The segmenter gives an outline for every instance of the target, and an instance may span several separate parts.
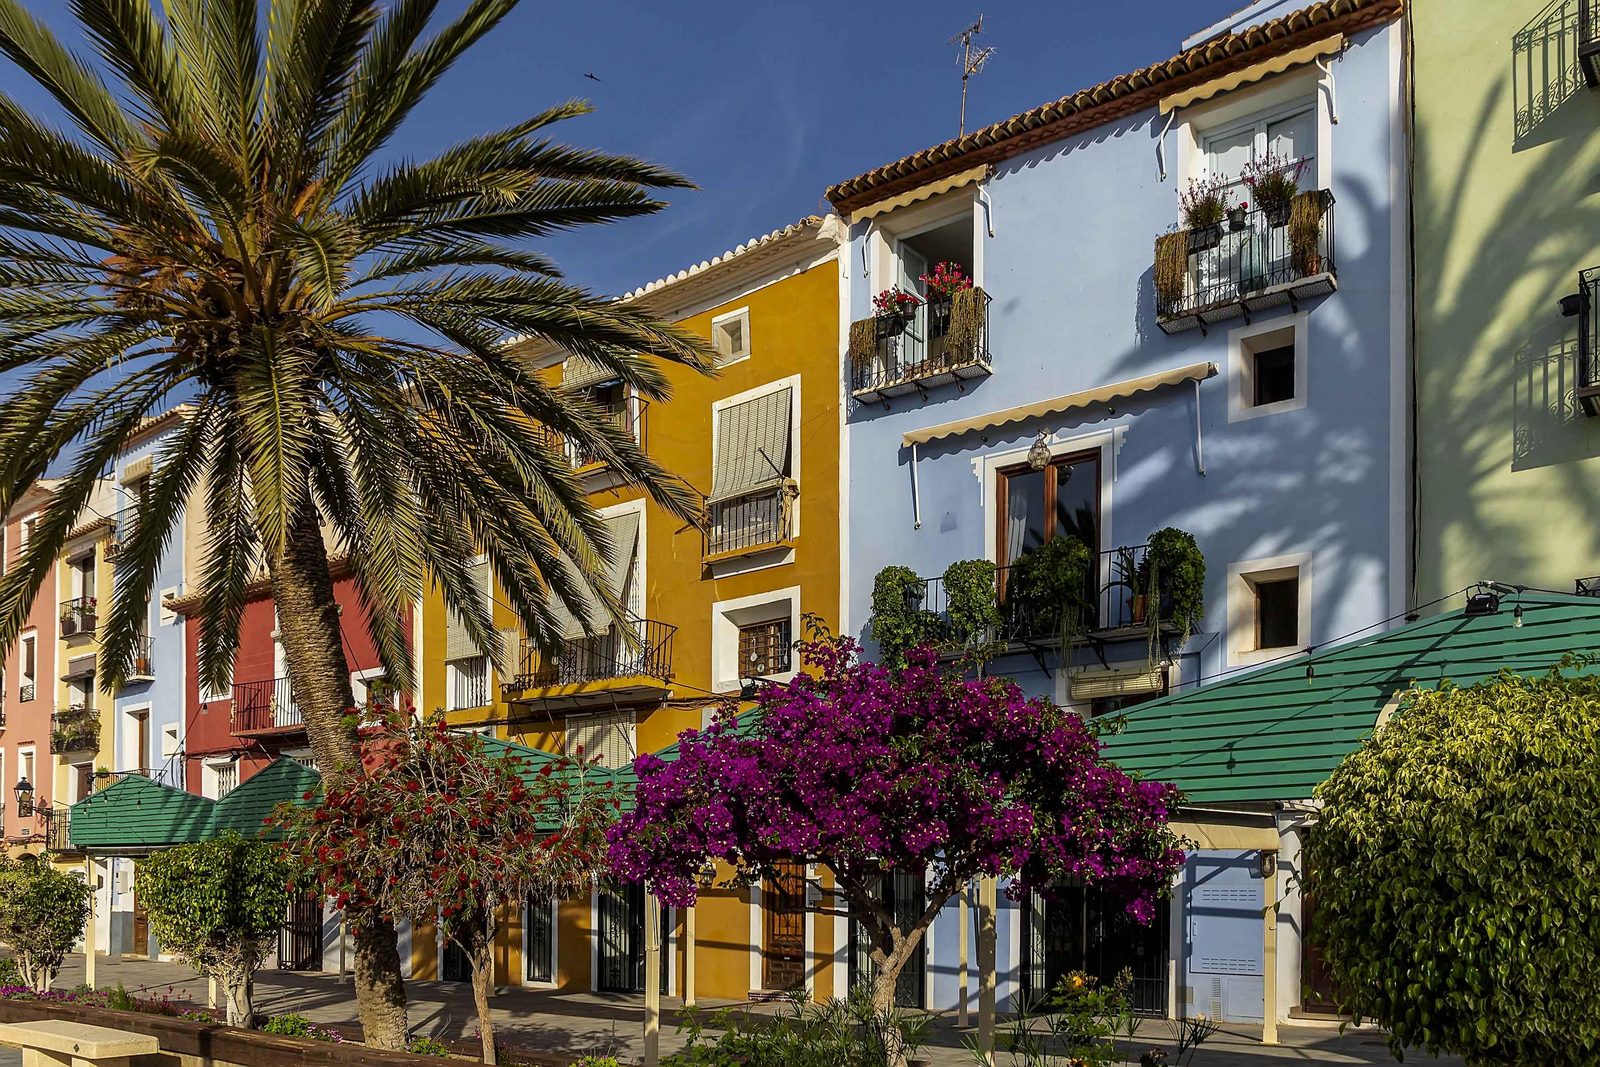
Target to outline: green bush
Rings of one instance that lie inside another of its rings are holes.
[[[106,995],[106,1007],[113,1010],[126,1011],[139,1011],[139,1006],[132,994],[128,992],[122,983],[118,982]]]
[[[799,994],[791,1000],[787,1011],[774,1016],[724,1009],[713,1014],[708,1027],[720,1031],[713,1041],[707,1041],[707,1028],[693,1010],[686,1010],[681,1031],[688,1035],[685,1049],[663,1060],[664,1067],[888,1067],[890,1061],[883,1035],[897,1032],[908,1056],[920,1045],[927,1026],[927,1017],[895,1010],[878,1016],[863,991],[846,1000],[833,1000],[821,1005],[809,1005]]]
[[[1161,621],[1174,623],[1180,627],[1180,645],[1188,640],[1203,618],[1206,569],[1205,559],[1192,535],[1180,529],[1167,527],[1150,534],[1148,552],[1144,569],[1155,592],[1155,602],[1150,608],[1153,619],[1158,612]]]
[[[1029,637],[1039,637],[1059,634],[1064,643],[1083,631],[1093,619],[1094,607],[1090,576],[1094,555],[1082,541],[1069,534],[1054,538],[1017,559],[1010,567],[1006,584],[1007,600],[1018,614]]]
[[[415,1055],[435,1057],[450,1057],[452,1053],[450,1047],[442,1041],[431,1037],[413,1037],[407,1046],[407,1051]]]
[[[970,648],[981,647],[993,641],[1001,623],[995,564],[987,560],[976,559],[957,561],[948,567],[943,575],[950,640]]]
[[[906,652],[938,638],[940,627],[938,615],[923,608],[926,585],[909,567],[891,565],[880,570],[875,578],[872,600],[871,633],[879,648],[879,661],[885,665],[897,669],[906,666]]]
[[[573,1067],[621,1067],[620,1061],[612,1056],[600,1056],[586,1055],[574,1063]]]
[[[8,957],[0,960],[0,988],[17,987],[23,985],[20,971],[14,959]]]
[[[1408,1046],[1460,1055],[1470,1063],[1563,1067],[1600,1063],[1600,1014],[1592,1010],[1600,979],[1600,824],[1594,816],[1600,804],[1600,679],[1566,670],[1531,679],[1507,673],[1474,687],[1412,691],[1392,719],[1336,769],[1316,793],[1323,806],[1307,846],[1307,887],[1318,903],[1309,936],[1323,953],[1345,1014],[1384,1025],[1395,1053]]]
[[[0,942],[9,945],[20,983],[42,993],[48,991],[65,957],[83,933],[89,912],[89,890],[82,879],[31,856],[15,860],[0,850]]]
[[[297,1013],[289,1013],[273,1017],[261,1027],[262,1032],[281,1036],[300,1037],[306,1037],[310,1034],[311,1024],[305,1017]]]

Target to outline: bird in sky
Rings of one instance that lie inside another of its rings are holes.
[[[585,77],[590,80],[598,82],[601,81],[594,73],[590,72],[585,74]]]

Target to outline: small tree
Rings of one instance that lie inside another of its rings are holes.
[[[621,803],[612,777],[592,770],[581,758],[553,757],[535,772],[517,755],[491,753],[480,735],[450,730],[441,718],[422,725],[398,720],[367,734],[362,751],[367,774],[335,784],[315,808],[284,808],[278,814],[298,866],[319,881],[340,907],[440,924],[445,937],[459,945],[469,958],[485,1063],[496,1062],[489,1001],[496,916],[502,907],[535,892],[563,896],[590,885],[604,864],[605,834]]]
[[[638,760],[637,806],[611,832],[610,862],[622,878],[646,881],[667,905],[691,906],[710,861],[726,861],[747,884],[771,875],[780,861],[801,860],[825,865],[868,936],[873,967],[872,1005],[881,1016],[891,1010],[897,976],[944,905],[976,876],[1011,876],[1017,897],[1069,876],[1121,895],[1130,914],[1146,922],[1184,856],[1164,822],[1177,790],[1168,784],[1135,781],[1099,757],[1099,743],[1082,720],[1047,701],[1027,699],[1009,679],[962,680],[938,669],[930,649],[914,650],[903,673],[857,661],[855,642],[823,636],[802,646],[803,658],[819,673],[764,688],[754,726],[737,729],[730,718],[681,737],[679,759],[669,764],[647,755]],[[930,875],[924,910],[906,925],[898,921],[879,890],[886,873],[898,870]]]
[[[1383,1024],[1394,1052],[1414,1046],[1459,1054],[1472,1064],[1572,1065],[1600,1063],[1600,1018],[1592,1008],[1600,981],[1600,880],[1593,863],[1600,850],[1600,680],[1556,671],[1536,679],[1507,674],[1474,687],[1411,691],[1393,719],[1341,765],[1316,793],[1325,804],[1309,842],[1308,887],[1317,902],[1310,938],[1322,949],[1345,1013]]]
[[[24,984],[41,993],[49,990],[66,956],[83,934],[90,907],[90,889],[79,877],[59,870],[33,856],[13,859],[0,851],[0,941],[12,946],[16,967]]]
[[[277,844],[229,831],[216,839],[165,849],[142,861],[138,870],[138,892],[147,909],[150,925],[164,948],[217,982],[225,992],[228,1024],[248,1027],[254,1025],[253,976],[272,954],[279,928],[296,891],[293,872]]]

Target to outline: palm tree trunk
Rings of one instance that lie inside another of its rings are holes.
[[[325,781],[332,784],[353,766],[355,734],[346,717],[354,702],[327,553],[315,514],[307,505],[293,521],[282,554],[270,563],[271,588],[278,612],[278,625],[295,702],[303,717],[312,749]],[[347,916],[355,934],[355,988],[359,1014],[367,1045],[382,1049],[404,1049],[407,1041],[406,997],[402,979],[396,932],[392,921],[376,913],[365,914],[352,910]]]

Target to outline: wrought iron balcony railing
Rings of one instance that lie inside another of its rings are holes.
[[[19,702],[30,702],[36,699],[37,691],[36,683],[24,683],[19,686]]]
[[[62,636],[92,635],[96,632],[97,622],[97,602],[94,596],[86,596],[64,601],[60,606],[60,627]]]
[[[954,647],[973,647],[1015,643],[1047,644],[1059,639],[1064,631],[1102,639],[1148,635],[1151,627],[1168,628],[1162,603],[1149,603],[1147,593],[1131,575],[1144,572],[1148,557],[1148,545],[1124,546],[1098,554],[1086,574],[1080,619],[1062,616],[1074,608],[1031,602],[1010,593],[1010,566],[996,567],[996,594],[997,624],[970,619],[960,611],[954,611],[942,577],[924,578],[915,603],[907,605],[914,611],[924,612],[933,643]]]
[[[154,680],[154,667],[152,639],[148,636],[135,638],[129,677],[129,681]]]
[[[627,632],[617,623],[602,634],[566,639],[554,655],[548,656],[525,638],[520,645],[518,673],[504,688],[520,691],[625,678],[646,677],[667,680],[671,678],[673,642],[677,627],[664,622],[634,617],[627,622]]]
[[[876,316],[853,326],[850,367],[852,397],[861,402],[885,400],[953,382],[985,376],[992,372],[988,342],[988,314],[991,297],[981,289],[972,289],[970,297],[930,297],[904,317]]]
[[[603,414],[604,421],[617,428],[628,431],[636,443],[643,447],[645,443],[646,413],[650,403],[640,396],[606,407]],[[559,434],[547,430],[544,437],[547,442],[565,452],[569,462],[575,470],[600,466],[605,462],[597,451],[576,440],[564,438]]]
[[[136,505],[131,505],[116,512],[111,516],[112,524],[111,536],[104,546],[104,558],[108,561],[114,561],[120,558],[125,544],[133,537],[138,517],[139,509]]]
[[[65,807],[40,807],[35,811],[45,839],[45,848],[48,853],[59,853],[77,851],[70,842],[70,810]]]
[[[1578,339],[1574,387],[1574,397],[1586,415],[1600,415],[1600,315],[1596,315],[1596,306],[1600,301],[1600,266],[1580,271],[1578,291],[1560,301],[1563,315],[1578,318]]]
[[[1575,579],[1575,594],[1600,598],[1600,575]]]
[[[302,728],[305,724],[302,715],[294,700],[289,678],[278,678],[236,683],[233,687],[232,727],[235,734]]]
[[[707,503],[707,521],[703,554],[706,560],[752,554],[790,544],[793,536],[793,504],[798,495],[798,485],[787,479],[777,485],[745,494]]]
[[[1235,211],[1217,225],[1166,235],[1157,241],[1154,274],[1157,321],[1166,334],[1209,325],[1259,310],[1321,296],[1337,289],[1333,200],[1330,190],[1305,192],[1286,204]]]
[[[57,708],[52,715],[51,747],[57,753],[94,751],[98,749],[100,730],[99,710],[87,704],[74,704]]]

